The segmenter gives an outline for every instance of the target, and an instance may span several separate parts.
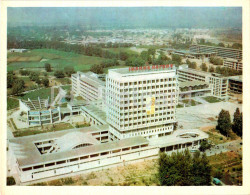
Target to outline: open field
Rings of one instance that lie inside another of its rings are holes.
[[[88,56],[77,54],[70,52],[65,52],[57,50],[49,49],[36,49],[26,53],[8,53],[8,60],[12,60],[8,63],[7,70],[9,71],[14,70],[18,70],[21,68],[30,69],[39,71],[44,68],[45,63],[50,63],[52,67],[53,70],[61,70],[68,66],[75,67],[73,68],[77,71],[88,71],[93,64],[100,64],[105,58],[96,57],[92,56]],[[31,61],[28,59],[38,59],[38,55],[41,59],[38,61]],[[18,61],[18,59],[22,59],[22,61]]]
[[[145,160],[145,161],[111,168],[100,171],[93,172],[71,177],[60,179],[34,184],[35,186],[40,185],[59,186],[63,185],[78,186],[82,185],[97,186],[151,186],[155,186],[160,184],[156,175],[157,173],[158,164],[156,159],[151,160]]]

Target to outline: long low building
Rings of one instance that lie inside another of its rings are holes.
[[[238,60],[242,60],[242,50],[229,48],[223,47],[218,47],[203,45],[199,45],[195,44],[197,45],[191,45],[189,49],[190,49],[191,52],[203,53],[212,52],[216,53],[217,56],[224,58],[233,58]]]
[[[115,165],[123,165],[127,163],[147,158],[157,158],[159,151],[166,152],[174,152],[186,149],[198,149],[201,141],[208,138],[207,134],[199,130],[179,130],[175,131],[169,136],[157,138],[149,140],[141,136],[137,136],[107,143],[102,143],[100,139],[106,139],[107,141],[109,125],[103,125],[101,126],[95,126],[78,129],[67,130],[17,138],[9,140],[10,144],[9,143],[10,152],[14,152],[16,167],[20,180],[23,183],[41,179],[63,175],[81,171],[91,171],[106,168]]]
[[[232,77],[228,77],[229,83],[229,91],[232,93],[241,94],[243,89],[242,76],[230,76]]]

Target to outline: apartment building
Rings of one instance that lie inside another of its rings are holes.
[[[111,140],[118,140],[135,136],[142,136],[146,138],[151,138],[164,136],[170,134],[173,130],[176,119],[176,106],[178,99],[178,87],[176,71],[173,67],[164,69],[157,66],[149,66],[143,69],[137,67],[135,70],[128,68],[115,69],[109,70],[106,80],[106,91],[107,121],[110,126],[110,132]]]
[[[223,61],[223,66],[228,68],[236,70],[241,71],[243,70],[242,61],[240,60],[235,59],[231,58],[225,58]]]
[[[242,60],[242,50],[229,48],[221,47],[217,47],[204,45],[200,45],[194,44],[195,45],[191,45],[189,49],[190,49],[191,52],[204,53],[209,53],[213,52],[216,53],[217,56],[224,58],[231,58],[239,60]]]
[[[71,76],[72,82],[72,88],[73,94],[77,96],[81,96],[84,100],[89,101],[94,101],[100,99],[105,99],[105,82],[99,79],[96,73],[90,72],[85,73],[81,72],[78,71],[76,74],[72,74]]]
[[[243,86],[242,80],[242,76],[230,76],[232,77],[228,77],[229,83],[229,91],[232,93],[241,94],[243,90],[242,88]]]
[[[199,81],[207,83],[211,88],[211,95],[212,95],[219,98],[227,98],[228,94],[227,95],[228,85],[228,81],[227,77],[223,77],[222,75],[214,73],[210,73],[193,69],[189,68],[188,69],[186,65],[182,66],[180,66],[177,71],[178,79],[178,81],[182,82],[191,81]]]

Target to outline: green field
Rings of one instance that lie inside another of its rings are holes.
[[[62,86],[61,88],[67,91],[71,90],[71,85],[66,85],[68,86]]]
[[[105,58],[96,57],[92,56],[88,56],[77,54],[70,52],[65,52],[57,50],[49,49],[34,49],[36,50],[32,50],[28,53],[8,53],[8,58],[12,58],[12,62],[8,64],[7,69],[9,71],[14,70],[18,70],[21,68],[36,70],[40,71],[42,68],[44,71],[44,64],[46,63],[50,63],[52,67],[52,69],[57,70],[62,69],[65,67],[69,66],[74,67],[75,71],[88,71],[93,64],[100,64],[103,60],[104,62]],[[28,62],[13,61],[14,56],[29,57],[41,56],[43,60],[39,61],[31,61],[33,62],[27,61]]]
[[[13,109],[18,107],[19,105],[19,101],[17,99],[9,98],[8,96],[7,101],[7,110]]]
[[[51,88],[43,88],[38,90],[37,90],[27,93],[23,95],[18,96],[16,97],[23,100],[27,100],[29,98],[32,100],[34,100],[38,98],[39,96],[41,100],[42,99],[48,99],[46,98],[51,97]],[[54,90],[54,95],[55,93],[54,98],[55,98],[58,92],[58,90],[56,87]]]

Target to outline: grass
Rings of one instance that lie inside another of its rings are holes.
[[[23,95],[17,96],[17,98],[19,98],[23,100],[28,100],[29,97],[31,100],[38,99],[36,98],[40,97],[40,99],[48,99],[46,98],[51,97],[51,88],[43,88],[41,89],[40,89],[33,91],[27,93]],[[58,92],[58,90],[56,87],[54,90],[54,98],[55,98]]]
[[[185,107],[181,104],[179,104],[175,107],[178,108],[182,108]]]
[[[60,82],[62,85],[71,84],[71,80],[69,78],[65,77],[66,78],[59,78],[53,79],[57,82]]]
[[[66,67],[69,66],[74,67],[75,71],[88,71],[93,64],[100,64],[103,60],[104,62],[105,58],[91,56],[87,56],[73,53],[71,52],[67,52],[51,49],[34,49],[36,50],[32,50],[28,53],[8,53],[8,58],[21,57],[30,57],[41,56],[43,60],[41,61],[29,62],[31,61],[25,61],[19,62],[21,61],[12,62],[8,64],[7,69],[8,71],[15,70],[22,68],[30,69],[34,70],[35,69],[39,70],[44,68],[45,63],[50,63],[52,67],[53,70],[63,70],[65,66]]]
[[[195,106],[201,104],[201,103],[192,99],[185,99],[187,100],[182,100],[183,103],[188,104],[192,106]]]
[[[18,100],[13,98],[7,97],[7,110],[9,110],[19,107],[19,101]]]
[[[210,103],[214,103],[222,101],[221,99],[211,96],[206,96],[208,97],[203,97],[203,99]]]
[[[67,91],[71,90],[71,85],[69,85],[65,86],[67,85],[61,87],[61,88]]]
[[[155,49],[166,48],[166,46],[158,45],[141,45],[136,47],[137,48],[142,48],[151,49]]]
[[[227,153],[216,154],[218,155],[209,156],[208,158],[212,167],[212,176],[218,178],[224,183],[227,185],[237,185],[242,184],[242,156],[239,154],[235,152],[225,152]]]
[[[68,123],[57,123],[59,124],[47,125],[41,126],[39,130],[38,127],[32,127],[25,129],[14,131],[13,134],[16,137],[20,137],[24,136],[35,135],[37,134],[51,132],[63,130],[75,128],[70,124]]]

